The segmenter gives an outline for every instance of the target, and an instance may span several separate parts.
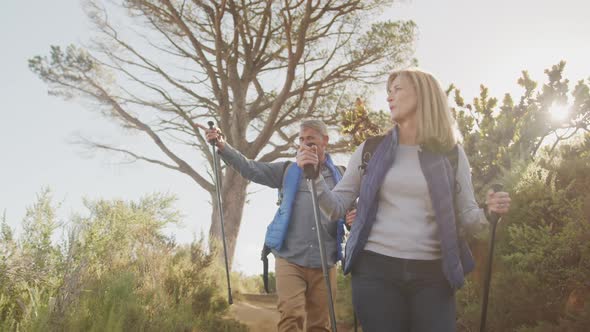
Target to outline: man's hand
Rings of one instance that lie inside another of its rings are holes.
[[[345,222],[346,225],[349,229],[351,227],[355,219],[357,214],[357,210],[355,209],[351,209],[346,213]]]
[[[224,135],[222,133],[219,128],[213,127],[214,128],[209,128],[205,129],[206,135],[206,139],[208,142],[215,141],[216,145],[219,150],[223,150],[223,149],[225,145]]]
[[[317,170],[319,163],[319,159],[317,153],[317,146],[309,146],[302,144],[299,147],[296,159],[297,164],[301,169],[305,169],[305,165],[313,165]]]

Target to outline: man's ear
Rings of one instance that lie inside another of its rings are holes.
[[[325,135],[323,136],[325,144],[328,145],[329,141],[329,136],[327,135]]]

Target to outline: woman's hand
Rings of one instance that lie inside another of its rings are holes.
[[[500,215],[507,214],[510,208],[510,204],[511,200],[507,192],[494,192],[491,188],[487,193],[486,202],[488,213],[494,212]]]

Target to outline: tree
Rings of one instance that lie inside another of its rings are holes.
[[[518,103],[514,103],[514,98],[509,94],[505,94],[502,105],[498,107],[498,99],[489,97],[487,88],[482,85],[480,89],[480,96],[475,98],[472,104],[466,104],[461,96],[460,91],[452,85],[447,91],[453,93],[456,106],[452,109],[464,140],[463,144],[470,161],[475,189],[482,196],[492,182],[498,180],[505,172],[517,167],[523,168],[536,158],[542,147],[546,147],[551,156],[560,142],[566,141],[581,132],[590,132],[590,88],[584,79],[577,82],[570,94],[569,81],[562,76],[566,63],[563,61],[549,69],[545,70],[548,80],[539,91],[537,82],[533,81],[526,70],[522,72],[522,76],[517,83],[525,89]],[[552,119],[552,111],[556,104],[567,104],[569,98],[573,99],[566,118],[560,121]]]
[[[355,84],[372,82],[394,67],[404,65],[412,54],[416,28],[413,22],[386,22],[367,24],[391,1],[381,0],[271,1],[254,0],[192,1],[168,0],[122,0],[117,3],[120,10],[103,7],[96,1],[88,1],[86,9],[101,38],[93,41],[90,48],[52,46],[49,57],[36,56],[29,61],[30,69],[49,85],[49,93],[67,98],[79,97],[91,101],[99,110],[125,128],[145,135],[164,156],[155,157],[103,142],[86,141],[91,147],[120,153],[134,160],[141,160],[186,174],[198,185],[210,193],[214,212],[217,205],[212,179],[193,167],[187,159],[196,151],[212,165],[211,151],[196,123],[214,118],[229,142],[248,158],[269,161],[292,156],[296,135],[291,126],[306,118],[320,118],[332,127],[338,123],[338,115],[333,110],[349,101],[344,91]],[[233,256],[246,194],[247,182],[231,169],[224,169],[223,174],[222,198],[230,261]],[[209,237],[220,239],[220,222],[213,211]],[[123,12],[126,25],[114,25],[109,18]],[[333,151],[341,151],[346,143],[335,144]]]

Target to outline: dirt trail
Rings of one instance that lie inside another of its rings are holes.
[[[239,300],[236,300],[230,308],[230,313],[233,318],[245,324],[249,327],[251,332],[269,332],[276,331],[276,327],[279,319],[279,314],[276,308],[276,304],[277,298],[275,294],[271,295],[242,294]]]
[[[245,324],[249,327],[251,332],[272,332],[276,331],[277,323],[279,319],[279,314],[276,308],[277,299],[276,294],[269,295],[247,294],[242,294],[239,299],[235,300],[234,303],[230,308],[230,313],[231,317]],[[341,324],[338,324],[338,332],[349,332],[353,331],[353,327]]]

